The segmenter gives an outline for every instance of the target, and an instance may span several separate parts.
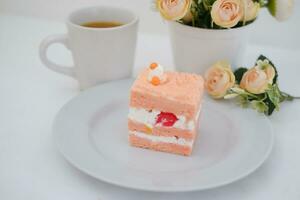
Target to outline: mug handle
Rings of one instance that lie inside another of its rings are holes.
[[[47,54],[47,53],[49,46],[55,43],[60,43],[64,45],[67,49],[69,49],[68,40],[68,36],[65,34],[61,34],[57,35],[52,35],[45,38],[41,43],[39,47],[39,55],[42,62],[45,66],[54,71],[60,73],[74,78],[75,77],[74,66],[70,67],[59,65],[55,63],[48,59]]]

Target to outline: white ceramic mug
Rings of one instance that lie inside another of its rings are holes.
[[[220,60],[228,60],[234,68],[242,67],[243,63],[244,54],[248,40],[248,35],[253,29],[253,23],[242,27],[230,29],[206,29],[188,26],[175,22],[169,22],[169,30],[171,41],[174,63],[177,70],[203,74],[211,65]]]
[[[41,60],[49,69],[72,77],[78,80],[81,89],[85,89],[99,83],[111,80],[119,79],[131,76],[134,63],[134,58],[136,45],[138,24],[138,17],[133,13],[125,9],[111,7],[99,6],[80,9],[70,14],[67,21],[67,25],[68,33],[66,34],[49,36],[42,41],[39,51]],[[55,43],[60,43],[66,46],[72,53],[74,64],[72,67],[62,66],[55,63],[48,59],[47,54],[48,47]],[[105,28],[92,28],[81,26],[82,24],[97,21],[110,21],[122,23],[123,25],[115,27]]]

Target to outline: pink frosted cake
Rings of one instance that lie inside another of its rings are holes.
[[[204,82],[201,76],[195,74],[174,72],[164,72],[162,66],[155,63],[151,63],[150,67],[141,72],[141,73],[135,81],[131,89],[130,100],[130,105],[128,117],[129,139],[131,145],[134,146],[183,155],[190,155],[192,151],[195,138],[197,134],[199,114],[200,114]]]

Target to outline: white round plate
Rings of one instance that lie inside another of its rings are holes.
[[[132,147],[128,143],[127,119],[129,92],[133,80],[126,79],[101,85],[83,92],[64,106],[56,117],[53,128],[55,141],[60,151],[69,162],[82,171],[105,182],[129,188],[151,191],[160,191],[169,192],[190,191],[206,189],[224,185],[245,177],[259,167],[268,156],[272,148],[273,140],[272,128],[267,118],[251,110],[242,109],[227,103],[218,102],[205,98],[201,115],[199,132],[192,155],[187,157]]]

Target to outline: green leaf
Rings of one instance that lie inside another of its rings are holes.
[[[252,100],[254,101],[251,101],[252,108],[256,110],[260,113],[264,113],[268,111],[268,106],[262,101]]]
[[[241,84],[240,83],[245,72],[247,72],[248,69],[246,68],[240,67],[242,68],[238,68],[238,69],[234,71],[234,74],[237,84]]]
[[[232,99],[237,97],[238,96],[240,95],[236,93],[230,93],[232,94],[228,94],[224,96],[224,99]]]
[[[264,103],[268,106],[268,111],[264,113],[267,115],[271,115],[274,111],[275,110],[279,111],[280,106],[280,102],[284,101],[282,100],[283,97],[280,90],[279,91],[278,84],[273,84],[275,85],[270,85],[269,89],[266,91],[267,97],[264,99]]]
[[[273,111],[275,110],[275,106],[269,98],[268,95],[267,97],[264,101],[265,105],[266,104],[268,108],[268,110],[264,113],[269,116],[272,115]]]
[[[267,1],[263,0],[256,0],[254,1],[259,3],[261,8],[266,6],[268,3]]]
[[[233,27],[231,28],[235,28],[247,25],[253,23],[256,19],[255,17],[255,19],[248,21],[244,24],[243,21],[238,22],[237,25],[236,25]]]
[[[282,92],[281,90],[281,97],[280,102],[287,101],[292,101],[296,98],[297,99],[299,99],[299,97],[296,97],[292,96],[289,94],[285,92]]]
[[[275,16],[276,12],[276,0],[269,0],[267,6],[267,7],[269,11],[272,16]]]
[[[276,110],[279,111],[279,108],[282,96],[277,84],[273,84],[275,85],[271,85],[269,89],[267,90],[267,94],[269,101],[271,101]]]
[[[210,12],[207,12],[204,16],[203,21],[205,28],[211,28],[211,19],[212,21],[211,17]]]
[[[238,100],[237,101],[238,105],[242,107],[243,108],[247,108],[249,104],[249,102],[247,96],[240,96],[242,95],[238,96]]]
[[[239,86],[235,86],[231,88],[230,87],[230,91],[234,93],[241,94],[247,94],[247,93],[243,88],[242,90]]]
[[[213,4],[216,0],[202,0],[204,6],[206,10],[210,10]]]
[[[273,80],[273,83],[271,84],[276,84],[278,79],[278,72],[275,66],[270,59],[269,59],[265,56],[264,55],[260,55],[257,59],[256,62],[259,60],[264,61],[266,58],[268,60],[270,65],[274,68],[275,72],[275,76]]]

